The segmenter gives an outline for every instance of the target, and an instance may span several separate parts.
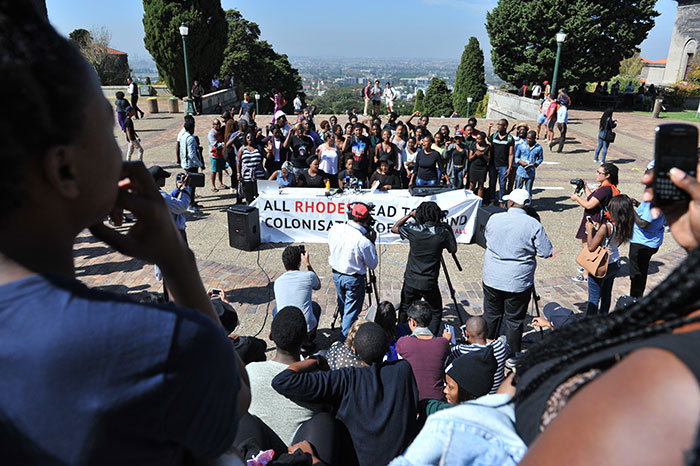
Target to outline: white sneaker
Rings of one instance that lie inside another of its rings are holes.
[[[202,213],[200,209],[192,206],[188,208],[187,211],[194,214],[200,214]]]

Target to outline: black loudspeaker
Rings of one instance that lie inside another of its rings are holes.
[[[507,211],[506,209],[496,206],[480,206],[477,212],[476,224],[472,242],[477,244],[483,248],[486,248],[485,227],[491,215]]]
[[[229,243],[231,247],[238,249],[249,251],[255,250],[260,244],[259,212],[257,208],[244,205],[234,205],[227,209],[229,236]]]

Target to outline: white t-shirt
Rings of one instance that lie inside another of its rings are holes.
[[[386,88],[384,92],[385,101],[388,102],[393,102],[393,101],[396,97],[396,91],[392,88]]]
[[[378,259],[375,246],[369,239],[364,236],[363,228],[351,220],[347,223],[337,223],[329,230],[328,239],[328,244],[330,253],[329,258],[329,264],[331,268],[341,273],[351,275],[357,274],[364,275],[368,267],[373,270],[378,264]]]
[[[540,94],[541,96],[542,89],[540,85],[535,85],[532,90],[532,97],[535,98],[539,98]]]
[[[566,106],[565,105],[561,105],[557,111],[557,123],[568,123],[568,110]]]
[[[326,173],[334,175],[338,173],[338,153],[337,149],[324,148],[321,152],[319,163],[319,168]]]
[[[293,104],[295,112],[301,111],[302,107],[302,102],[300,98],[298,97],[297,97],[293,100]]]

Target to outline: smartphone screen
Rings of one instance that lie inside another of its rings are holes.
[[[454,328],[453,326],[448,324],[444,324],[444,329],[451,333],[451,344],[454,345],[456,344],[456,337],[455,333]]]
[[[688,194],[674,185],[669,178],[669,170],[675,167],[684,171],[690,176],[695,177],[698,161],[698,130],[694,125],[673,123],[660,125],[656,128],[654,180],[654,198],[653,205],[658,206],[665,206],[678,202],[687,202],[690,198]]]

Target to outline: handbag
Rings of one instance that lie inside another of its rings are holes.
[[[616,133],[610,129],[606,129],[603,134],[603,138],[602,138],[605,142],[612,143],[614,142],[616,137]]]
[[[576,260],[577,264],[584,268],[588,273],[589,275],[599,279],[605,277],[607,273],[610,252],[608,248],[601,243],[594,251],[590,251],[587,245],[584,245]],[[606,240],[608,240],[608,235],[606,235]]]

